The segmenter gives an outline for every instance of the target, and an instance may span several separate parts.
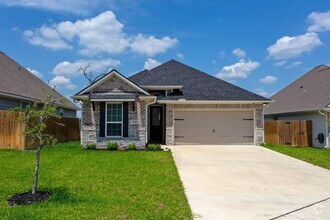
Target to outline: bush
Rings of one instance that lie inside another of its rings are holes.
[[[149,151],[157,151],[161,150],[161,145],[159,144],[148,144],[146,150]]]
[[[86,148],[89,150],[95,150],[97,145],[98,144],[92,143],[91,144],[87,144]]]
[[[129,145],[128,143],[127,150],[136,150],[137,148],[136,144],[132,143],[130,143]]]
[[[107,149],[110,150],[117,150],[118,147],[118,143],[116,142],[108,142],[107,145]]]

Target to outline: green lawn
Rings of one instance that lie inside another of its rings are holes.
[[[309,147],[297,147],[287,146],[267,145],[262,145],[262,146],[267,148],[287,155],[304,161],[324,168],[329,169],[330,169],[330,150],[326,149],[320,149]]]
[[[44,149],[41,155],[41,164],[39,184],[41,190],[47,190],[52,192],[52,196],[47,201],[25,206],[8,207],[7,198],[15,194],[30,191],[34,166],[35,153],[31,151],[26,152],[7,150],[0,150],[0,219],[133,219],[192,219],[192,215],[176,168],[173,160],[171,152],[148,152],[144,151],[126,152],[94,151],[81,149],[78,142],[59,144],[53,147]]]

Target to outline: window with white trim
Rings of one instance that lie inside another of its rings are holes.
[[[123,119],[123,108],[122,103],[107,103],[106,116],[106,135],[112,137],[122,137]]]

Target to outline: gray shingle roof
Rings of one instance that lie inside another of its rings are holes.
[[[49,91],[53,89],[48,85],[38,78],[12,59],[2,52],[0,50],[0,92],[9,95],[13,95],[21,97],[23,99],[41,101],[45,99],[45,95],[43,94],[42,89]],[[80,108],[68,100],[68,103],[64,105],[64,107],[77,110]],[[55,92],[55,100],[67,99],[59,93]]]
[[[231,84],[205,73],[193,68],[174,60],[171,60],[163,64],[150,70],[144,70],[128,78],[139,86],[166,86],[183,85],[182,89],[183,95],[181,96],[176,95],[174,96],[169,95],[164,99],[171,100],[183,99],[190,100],[212,100],[235,101],[270,101],[268,99]]]
[[[271,114],[293,112],[301,111],[318,110],[326,108],[330,103],[330,67],[325,65],[321,65],[316,67],[271,97],[275,102],[269,107],[265,108],[265,114]]]

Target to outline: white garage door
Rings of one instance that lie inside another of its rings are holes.
[[[207,145],[235,144],[253,144],[254,140],[254,128],[253,111],[175,111],[175,145],[190,144],[203,144]]]

